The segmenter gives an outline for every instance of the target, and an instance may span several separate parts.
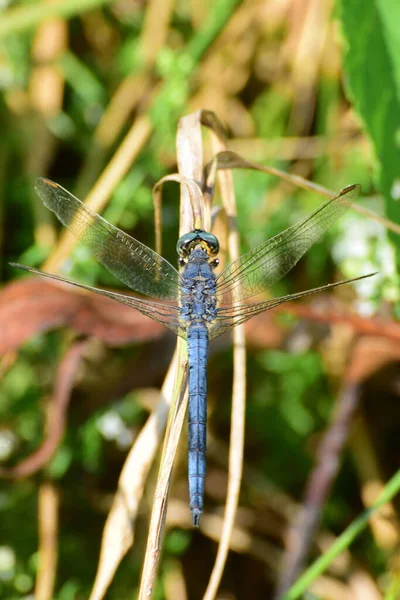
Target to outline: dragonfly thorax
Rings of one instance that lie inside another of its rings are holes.
[[[214,273],[214,261],[210,262],[208,254],[200,245],[193,249],[188,258],[182,274],[182,282],[180,303],[181,309],[181,318],[189,325],[194,322],[201,323],[208,323],[216,318],[216,277]]]

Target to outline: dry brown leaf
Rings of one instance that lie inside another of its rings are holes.
[[[373,337],[364,337],[359,340],[353,351],[351,359],[346,376],[347,380],[352,383],[359,383],[365,380],[390,362],[395,362],[400,360],[400,346],[398,341],[394,341],[383,338]]]
[[[121,346],[127,344],[157,338],[166,332],[164,327],[129,307],[118,304],[112,300],[93,294],[82,293],[71,287],[55,284],[41,278],[30,278],[15,282],[4,288],[0,294],[0,355],[15,350],[34,335],[59,327],[70,327],[81,334],[96,336],[106,344],[112,346]]]

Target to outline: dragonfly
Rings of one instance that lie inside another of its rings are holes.
[[[287,274],[305,253],[347,209],[360,190],[360,185],[351,185],[321,205],[299,222],[244,254],[217,274],[219,243],[217,237],[211,233],[200,229],[195,229],[181,236],[177,243],[178,269],[159,254],[114,226],[88,208],[79,200],[58,184],[46,178],[38,178],[35,188],[43,202],[73,234],[87,246],[100,263],[129,288],[152,299],[136,297],[85,285],[23,265],[11,263],[15,267],[106,296],[140,311],[144,315],[164,325],[170,330],[187,341],[188,375],[188,473],[190,509],[194,526],[198,526],[203,509],[206,468],[207,382],[206,372],[209,342],[251,318],[284,303],[370,276],[367,275],[280,297],[249,303],[248,299],[263,292]]]

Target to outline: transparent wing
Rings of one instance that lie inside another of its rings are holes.
[[[323,291],[370,277],[377,273],[372,273],[360,277],[329,284],[309,290],[257,303],[224,307],[217,309],[217,319],[210,325],[209,334],[211,340],[216,338],[236,326],[245,322],[254,316],[271,309],[281,304]]]
[[[298,223],[245,254],[226,268],[217,278],[217,296],[221,302],[239,302],[257,294],[274,284],[290,271],[304,254],[345,211],[360,191],[360,185],[353,185],[345,188],[336,196],[323,204]]]
[[[179,336],[186,339],[186,329],[182,327],[179,318],[179,307],[175,306],[132,297],[82,284],[69,280],[59,276],[43,272],[39,270],[15,263],[9,263],[13,267],[55,280],[60,282],[65,283],[105,296],[136,309],[146,316],[162,324]]]
[[[39,178],[36,183],[35,188],[45,205],[56,214],[60,221],[71,230],[73,234],[87,246],[98,260],[113,274],[122,282],[138,292],[161,299],[176,300],[179,295],[179,285],[180,277],[177,270],[157,253],[112,225],[98,215],[89,210],[83,203],[66,190],[57,184],[47,179]]]

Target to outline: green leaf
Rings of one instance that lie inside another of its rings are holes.
[[[400,11],[400,3],[396,0],[376,0],[376,6],[382,21],[383,34],[389,57],[391,64],[394,80],[396,88],[397,100],[400,101],[400,37],[399,33]]]
[[[385,199],[385,210],[387,218],[400,223],[400,149],[399,145],[400,133],[400,38],[398,32],[398,26],[400,14],[400,6],[397,0],[340,0],[340,13],[346,45],[344,61],[348,93],[361,119],[374,147],[377,160],[378,185]],[[394,234],[389,233],[396,247],[397,263],[400,266],[400,238]]]

